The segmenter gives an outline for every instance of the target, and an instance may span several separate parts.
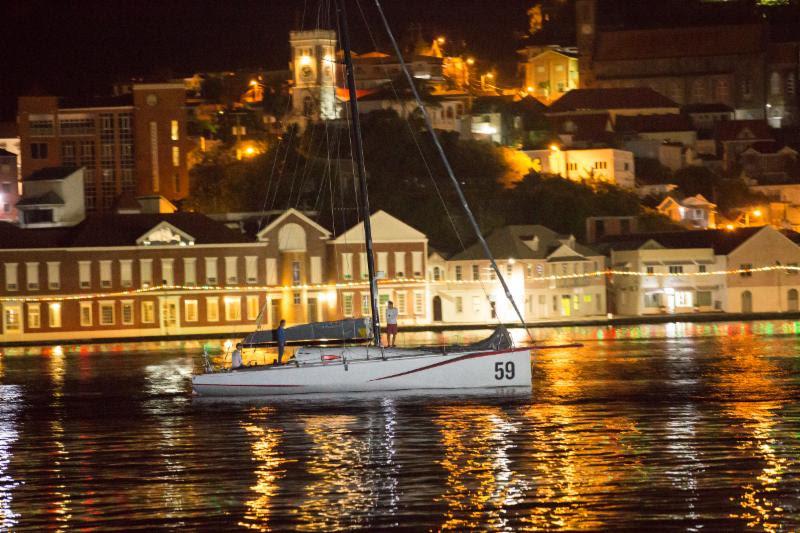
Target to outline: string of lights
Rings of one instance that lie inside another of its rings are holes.
[[[368,281],[361,281],[320,284],[309,284],[274,286],[252,285],[221,286],[213,285],[161,285],[121,291],[65,295],[21,296],[8,296],[0,297],[0,302],[43,302],[72,301],[131,296],[180,291],[197,293],[210,292],[269,292],[292,291],[323,291],[327,290],[368,288]],[[800,266],[790,265],[771,265],[767,266],[700,272],[683,272],[679,273],[663,272],[644,272],[610,269],[584,273],[560,274],[527,277],[528,281],[537,282],[620,276],[635,277],[681,278],[750,274],[778,271],[795,274],[800,273]],[[419,278],[397,278],[388,280],[378,280],[381,286],[400,284],[420,285],[425,284],[435,285],[474,284],[482,280],[427,280]]]

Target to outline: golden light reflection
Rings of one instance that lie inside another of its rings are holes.
[[[69,453],[64,444],[64,428],[61,420],[52,420],[50,424],[55,450],[53,454],[52,467],[52,476],[56,483],[55,490],[52,494],[53,500],[53,507],[51,511],[55,516],[55,521],[57,522],[56,531],[67,531],[69,529],[69,523],[72,517],[71,500],[68,490],[63,472],[65,463],[69,460]]]
[[[63,396],[63,388],[65,372],[66,372],[65,357],[63,350],[60,346],[56,346],[51,352],[48,361],[48,367],[53,386],[53,394],[54,400],[59,401]]]
[[[778,452],[778,448],[783,448],[777,436],[776,427],[779,421],[779,413],[785,402],[774,398],[781,385],[773,378],[781,372],[767,350],[769,345],[751,337],[741,337],[721,340],[725,357],[721,358],[715,373],[718,383],[718,394],[729,401],[724,408],[724,413],[740,423],[731,427],[736,434],[741,460],[750,461],[756,457],[763,465],[760,472],[755,479],[750,478],[742,485],[738,505],[742,510],[730,516],[746,520],[748,527],[771,531],[783,530],[786,513],[777,500],[775,494],[787,471],[793,470],[793,461]],[[741,438],[742,431],[746,438]]]
[[[354,426],[359,420],[357,416],[335,415],[331,416],[310,416],[303,419],[306,433],[312,440],[311,454],[307,459],[307,473],[315,478],[305,488],[305,496],[297,511],[298,522],[296,529],[303,531],[331,531],[351,528],[354,517],[363,516],[374,504],[375,494],[370,482],[370,474],[365,467],[370,443],[357,437]]]
[[[272,406],[256,410],[251,417],[251,422],[243,422],[242,426],[253,439],[251,446],[252,454],[252,460],[257,463],[255,471],[256,479],[256,484],[250,487],[255,496],[245,503],[247,509],[242,521],[237,525],[259,531],[273,531],[270,521],[272,514],[271,504],[278,491],[278,480],[284,477],[286,470],[285,465],[291,461],[284,458],[281,449],[281,445],[283,438],[283,431],[277,428],[264,427],[266,421],[275,410]]]
[[[441,530],[464,530],[503,529],[508,527],[507,508],[519,502],[525,490],[524,484],[512,468],[508,453],[512,445],[509,436],[518,430],[500,408],[491,406],[465,406],[461,407],[443,407],[435,409],[435,422],[441,429],[441,444],[444,454],[441,464],[447,474],[446,489],[441,498],[447,505]]]
[[[14,385],[2,385],[0,389],[0,531],[12,531],[18,522],[19,514],[12,509],[13,490],[20,484],[9,474],[9,466],[13,456],[12,447],[19,436],[17,428],[17,413],[23,400],[22,389]]]

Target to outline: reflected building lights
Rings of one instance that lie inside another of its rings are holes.
[[[12,505],[13,490],[20,484],[12,476],[9,471],[9,466],[13,456],[12,448],[19,435],[17,428],[17,417],[23,398],[22,389],[15,385],[1,385],[0,390],[0,531],[13,530],[18,522],[19,514],[14,511]]]

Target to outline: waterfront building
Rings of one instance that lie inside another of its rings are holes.
[[[616,314],[632,316],[653,314],[713,311],[735,313],[752,313],[798,311],[798,292],[800,288],[800,273],[795,269],[800,263],[800,236],[793,232],[785,234],[769,226],[725,230],[691,231],[614,237],[609,243],[612,278],[609,310]]]
[[[589,184],[602,183],[609,183],[627,189],[635,189],[635,164],[633,152],[611,148],[561,149],[554,145],[546,150],[528,150],[523,152],[533,161],[535,167],[545,174],[559,175],[564,178]]]
[[[84,183],[87,212],[110,212],[116,199],[122,194],[133,195],[159,194],[172,201],[184,199],[189,191],[187,156],[190,147],[186,131],[186,108],[185,89],[183,83],[134,83],[130,93],[112,97],[75,100],[50,96],[23,96],[18,99],[18,117],[21,158],[21,181],[42,168],[65,166],[85,167]]]
[[[576,319],[604,316],[606,312],[605,258],[598,252],[577,242],[572,235],[561,235],[541,225],[513,225],[499,228],[488,235],[486,240],[526,321]],[[429,277],[432,294],[432,322],[437,323],[495,323],[499,321],[515,322],[519,320],[507,299],[497,278],[478,242],[446,260],[439,254],[432,254],[429,260]]]

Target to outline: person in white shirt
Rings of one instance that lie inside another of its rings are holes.
[[[396,338],[398,327],[397,321],[398,319],[398,309],[394,307],[392,301],[388,301],[386,312],[387,326],[386,330],[387,332],[387,343],[388,347],[396,347]]]
[[[242,352],[242,344],[238,343],[235,350],[232,352],[231,359],[231,370],[238,369],[243,365]]]

